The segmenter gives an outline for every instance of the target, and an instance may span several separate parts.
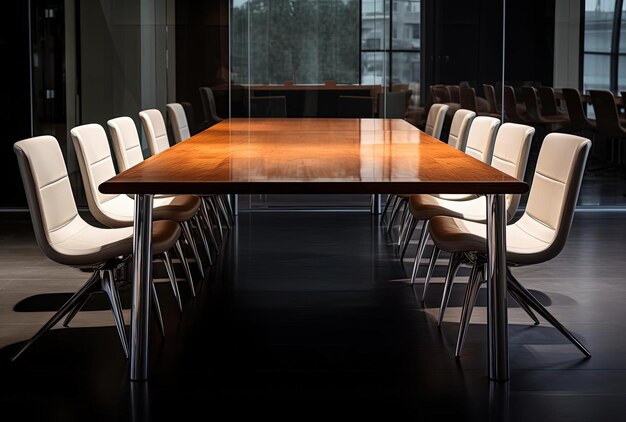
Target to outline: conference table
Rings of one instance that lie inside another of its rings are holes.
[[[104,182],[99,188],[103,194],[135,194],[131,324],[130,379],[136,381],[148,380],[150,293],[150,281],[152,277],[152,255],[151,248],[153,195],[158,194],[379,194],[478,194],[487,196],[488,320],[488,339],[489,377],[494,380],[507,380],[509,376],[506,265],[506,221],[505,194],[523,194],[529,189],[525,183],[509,176],[430,136],[401,119],[316,119],[312,118],[270,119],[245,119],[226,120],[152,157]]]

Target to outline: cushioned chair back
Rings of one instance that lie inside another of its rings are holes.
[[[143,154],[137,129],[133,120],[129,117],[125,116],[109,120],[107,123],[109,127],[112,139],[113,146],[119,171],[123,171],[136,165],[144,160]]]
[[[562,250],[570,230],[587,158],[591,145],[591,140],[573,135],[558,133],[551,133],[544,138],[540,152],[525,212],[521,219],[516,223],[524,232],[529,233],[539,242],[545,243],[545,247],[539,255],[532,258],[534,263],[551,259]]]
[[[373,102],[371,97],[367,96],[338,96],[338,116],[344,118],[369,118],[373,117]]]
[[[459,103],[460,103],[460,89],[458,85],[445,85],[448,90],[450,98],[450,102]]]
[[[529,117],[532,121],[540,121],[540,116],[538,100],[537,94],[535,88],[531,86],[523,86],[519,89],[521,89],[522,94],[526,108],[526,112]]]
[[[476,95],[474,88],[468,87],[460,87],[460,104],[461,108],[466,109],[473,111],[477,111]]]
[[[569,88],[563,88],[562,91],[570,120],[570,124],[573,129],[590,129],[592,126],[584,111],[580,94],[578,90]]]
[[[554,91],[552,87],[547,87],[541,86],[537,88],[537,93],[541,106],[541,114],[544,116],[553,116],[559,114],[557,108],[556,99]]]
[[[519,180],[523,180],[528,160],[530,148],[535,131],[534,127],[513,123],[506,123],[500,126],[496,137],[491,165],[495,168]],[[509,222],[513,217],[519,204],[521,197],[519,194],[515,195],[511,194],[506,196],[508,218]]]
[[[452,121],[448,138],[448,144],[464,152],[465,150],[467,138],[472,121],[476,117],[476,113],[470,110],[460,109],[455,112],[455,113]]]
[[[78,230],[82,229],[86,224],[78,214],[67,171],[60,147],[56,139],[51,136],[40,136],[20,141],[14,144],[14,151],[17,156],[21,175],[25,190],[34,230],[39,247],[46,256],[55,261],[65,264],[72,265],[71,258],[55,250],[54,245],[67,239]]]
[[[498,113],[499,111],[498,109],[496,93],[494,88],[493,85],[485,84],[483,84],[483,88],[485,97],[489,105],[489,109],[488,112],[491,113]]]
[[[517,101],[514,88],[511,86],[505,85],[503,88],[504,98],[504,102],[503,106],[505,114],[507,121],[519,123],[524,123],[525,121],[519,113],[517,107]]]
[[[107,220],[102,209],[103,204],[116,198],[118,194],[105,194],[100,192],[98,188],[100,184],[115,176],[116,174],[107,137],[103,128],[97,124],[89,124],[76,127],[70,131],[79,165],[88,204],[91,213],[97,220],[106,224]]]
[[[431,85],[430,88],[432,98],[434,103],[447,103],[451,102],[450,92],[446,86],[442,85]]]
[[[479,116],[474,119],[470,128],[467,140],[465,152],[469,155],[487,164],[491,164],[495,139],[498,128],[500,125],[500,120],[495,118],[483,116]]]
[[[199,90],[203,108],[204,118],[210,125],[220,122],[222,119],[218,117],[216,109],[216,104],[214,95],[212,89],[208,87],[200,87]]]
[[[589,92],[591,96],[593,107],[595,111],[597,130],[606,136],[619,137],[623,137],[624,135],[619,119],[619,116],[615,102],[615,98],[611,92],[602,90],[590,90]]]
[[[187,139],[191,137],[191,135],[184,109],[182,105],[178,103],[171,103],[166,105],[167,112],[174,137],[175,142],[178,143]]]
[[[170,146],[167,134],[166,127],[163,117],[160,111],[155,109],[148,110],[145,110],[139,113],[139,114],[146,137],[151,155],[155,155],[169,148]]]
[[[432,105],[429,111],[425,127],[425,132],[430,135],[438,139],[440,139],[445,117],[449,107],[448,105],[438,103]]]

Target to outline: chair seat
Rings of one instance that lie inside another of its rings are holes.
[[[432,195],[422,194],[414,195],[409,199],[410,210],[414,217],[419,220],[429,220],[434,217],[441,216],[457,217],[474,221],[486,221],[486,197],[479,197],[474,199],[463,201],[459,201],[442,199]]]
[[[133,245],[133,228],[129,227],[113,229],[107,229],[91,226],[79,217],[78,217],[62,228],[50,234],[50,246],[55,253],[57,262],[67,265],[76,266],[93,266],[119,256],[132,255]],[[152,251],[154,255],[162,253],[172,248],[180,236],[180,228],[178,224],[172,221],[158,221],[153,223]]]
[[[479,197],[479,195],[473,194],[435,194],[431,196],[433,196],[437,197],[437,198],[456,201],[462,201],[474,199]]]
[[[441,250],[454,253],[473,252],[486,253],[486,225],[484,224],[451,217],[435,217],[430,220],[429,228],[432,240]],[[549,235],[543,239],[536,234],[531,234],[529,228],[534,223],[520,224],[517,223],[507,226],[506,236],[507,242],[507,260],[510,264],[519,265],[528,265],[542,262],[545,260],[542,255],[551,245]]]
[[[153,203],[153,220],[170,220],[178,222],[183,222],[188,220],[194,216],[201,203],[198,197],[191,195],[178,195],[174,196],[155,196]],[[134,200],[126,195],[119,195],[107,201],[102,203],[100,207],[106,215],[103,215],[104,223],[111,227],[123,227],[132,226],[134,211]]]

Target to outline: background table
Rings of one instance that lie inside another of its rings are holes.
[[[509,378],[508,359],[508,336],[506,300],[506,224],[505,193],[526,193],[527,185],[471,157],[420,131],[405,121],[398,119],[234,119],[224,121],[119,174],[100,186],[102,193],[136,194],[135,206],[130,373],[131,380],[145,380],[148,376],[148,333],[150,293],[149,282],[152,277],[151,229],[153,194],[247,194],[251,193],[298,194],[322,193],[345,194],[359,193],[378,194],[470,193],[487,195],[488,275],[488,290],[489,374],[492,379],[505,380]]]

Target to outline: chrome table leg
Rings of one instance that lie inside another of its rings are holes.
[[[133,253],[132,296],[131,323],[130,366],[130,380],[139,381],[147,380],[148,376],[149,338],[149,326],[151,291],[152,273],[152,219],[153,195],[147,194],[137,194],[135,200]]]
[[[509,379],[508,331],[507,300],[507,276],[506,253],[506,216],[505,195],[501,194],[487,195],[487,254],[488,262],[487,266],[488,300],[488,316],[487,320],[488,332],[489,378],[498,381],[505,381]]]
[[[372,215],[380,215],[381,213],[381,194],[372,194],[371,196],[370,211]]]

